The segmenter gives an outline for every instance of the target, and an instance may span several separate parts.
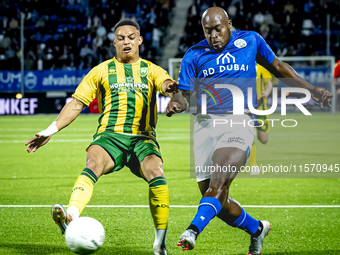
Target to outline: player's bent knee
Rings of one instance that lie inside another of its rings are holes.
[[[221,203],[222,207],[225,204],[228,197],[229,191],[229,187],[228,187],[224,185],[213,185],[208,188],[204,195],[204,197],[214,197],[218,199]]]
[[[92,145],[88,150],[88,152],[86,162],[86,167],[90,169],[95,173],[98,178],[109,170],[113,168],[114,167],[114,163],[111,157],[102,147],[96,145]]]
[[[87,168],[91,169],[96,175],[99,178],[104,172],[103,167],[94,160],[92,160],[87,162],[86,167]]]
[[[157,177],[164,177],[163,166],[162,161],[158,156],[154,155],[149,155],[145,157],[145,158],[141,163],[141,167],[143,174],[148,181],[149,181]]]

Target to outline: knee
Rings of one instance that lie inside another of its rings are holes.
[[[102,160],[98,158],[93,159],[93,158],[89,160],[86,163],[86,168],[89,168],[91,171],[95,173],[98,178],[103,174],[103,167]]]
[[[209,196],[217,198],[221,203],[223,207],[228,197],[229,192],[229,188],[228,185],[223,185],[222,183],[219,185],[214,185],[208,188],[207,192],[206,190],[205,196]]]
[[[160,159],[159,160],[154,158],[155,157],[159,158],[158,157],[153,155],[148,155],[143,161],[141,165],[143,173],[148,182],[149,181],[157,177],[164,177],[163,166],[163,165]]]

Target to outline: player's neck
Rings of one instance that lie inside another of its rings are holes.
[[[134,56],[133,58],[129,59],[123,59],[122,57],[118,56],[116,58],[118,62],[125,64],[131,64],[136,63],[139,59],[139,55]]]

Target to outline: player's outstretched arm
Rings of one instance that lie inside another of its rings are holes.
[[[322,87],[315,87],[300,77],[293,68],[286,63],[281,61],[276,58],[275,58],[271,65],[279,74],[279,77],[278,77],[275,73],[273,74],[279,78],[287,78],[284,82],[286,84],[293,87],[299,87],[307,89],[311,92],[312,99],[319,103],[320,107],[323,108],[323,105],[326,104],[330,107],[331,107],[330,101],[333,96],[329,91]]]
[[[187,102],[185,98],[180,90],[178,90],[178,84],[176,81],[170,80],[166,80],[162,85],[162,90],[164,94],[165,95],[171,98],[171,100],[167,107],[166,114],[170,118],[173,114],[185,111],[187,108]]]
[[[71,101],[63,108],[58,117],[48,128],[36,134],[34,138],[25,143],[25,146],[29,146],[27,148],[27,152],[34,152],[39,148],[46,144],[51,138],[51,136],[67,126],[74,120],[78,117],[84,106],[84,104],[77,99],[74,99]]]

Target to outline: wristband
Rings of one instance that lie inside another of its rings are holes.
[[[57,122],[55,121],[45,130],[43,130],[37,134],[40,136],[46,137],[51,136],[58,132],[59,131],[56,125]]]

